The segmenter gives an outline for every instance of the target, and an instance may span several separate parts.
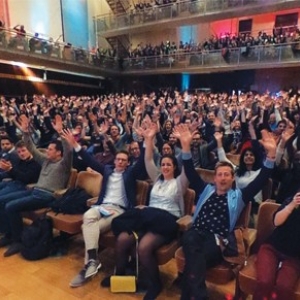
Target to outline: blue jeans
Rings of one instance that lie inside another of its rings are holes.
[[[13,181],[8,181],[0,182],[0,232],[4,233],[7,232],[8,228],[8,221],[7,216],[5,212],[5,207],[7,203],[13,199],[14,199],[16,193],[22,192],[20,193],[23,194],[26,189],[26,185],[18,181],[15,181],[11,180]],[[29,190],[28,193],[30,192]]]
[[[6,204],[5,209],[8,219],[10,228],[8,233],[11,237],[14,242],[19,242],[21,239],[21,235],[23,228],[23,224],[21,212],[26,211],[34,210],[47,207],[53,202],[55,198],[52,193],[35,189],[32,191],[26,191],[18,193],[17,197],[16,197],[8,203]]]

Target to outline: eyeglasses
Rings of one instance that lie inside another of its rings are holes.
[[[117,158],[116,156],[115,160],[125,162],[129,159],[120,158]]]

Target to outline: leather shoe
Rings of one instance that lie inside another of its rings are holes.
[[[3,236],[0,240],[0,247],[4,247],[10,245],[12,243],[11,239],[10,239],[5,236]]]
[[[100,284],[102,287],[106,287],[106,288],[110,287],[110,280],[111,276],[108,276],[106,277],[102,280]]]
[[[7,250],[8,251],[4,252],[4,257],[8,257],[18,253],[21,251],[22,244],[20,243],[16,243],[16,242],[12,244],[11,244]]]

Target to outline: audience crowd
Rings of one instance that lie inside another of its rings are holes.
[[[0,211],[1,217],[0,230],[4,235],[0,240],[0,247],[10,246],[4,255],[8,256],[18,253],[21,248],[21,236],[23,228],[21,215],[23,211],[46,207],[54,200],[53,190],[65,187],[72,166],[80,172],[86,169],[103,174],[102,189],[96,206],[84,213],[83,233],[86,250],[84,267],[70,284],[74,288],[86,283],[88,279],[97,273],[101,266],[98,256],[98,242],[100,233],[107,231],[117,218],[134,207],[135,180],[147,180],[154,183],[150,198],[148,215],[157,217],[157,209],[164,219],[169,218],[172,225],[184,212],[182,198],[189,182],[191,188],[196,191],[194,221],[192,229],[183,237],[183,250],[188,259],[185,267],[181,299],[205,299],[207,295],[204,280],[205,269],[218,263],[222,257],[218,244],[211,246],[216,237],[221,240],[231,233],[244,206],[251,200],[254,215],[261,202],[266,200],[260,193],[268,178],[272,179],[273,187],[269,194],[281,205],[276,222],[280,225],[294,223],[299,213],[295,208],[299,205],[298,193],[300,189],[299,173],[300,167],[300,91],[293,90],[259,94],[251,91],[237,95],[224,93],[181,93],[174,89],[163,89],[149,94],[111,94],[94,97],[78,96],[67,97],[35,95],[30,99],[26,96],[20,99],[0,97],[1,155]],[[141,264],[148,270],[149,284],[144,299],[155,299],[162,289],[158,268],[155,263],[154,251],[177,233],[172,226],[168,235],[146,230],[139,232],[141,240]],[[261,254],[266,256],[271,250],[284,259],[293,258],[295,274],[290,284],[277,281],[275,292],[291,294],[299,274],[299,238],[283,247],[278,232],[267,247],[269,252]],[[124,275],[126,263],[134,242],[133,237],[124,232],[118,236],[117,274]],[[255,299],[267,299],[274,290],[273,282],[260,273],[262,291],[256,293]],[[215,185],[206,185],[195,171],[200,168],[215,170]],[[234,153],[239,159],[239,163],[233,164],[227,156]],[[26,184],[37,182],[33,191],[26,190]],[[25,176],[26,168],[34,170],[31,176]],[[226,209],[222,210],[216,203],[222,203]],[[104,279],[103,286],[109,286],[109,281]],[[296,250],[290,251],[290,245],[296,245]],[[214,257],[208,258],[208,253],[215,253]],[[235,210],[230,204],[235,201]],[[9,177],[13,181],[3,181]],[[105,216],[103,210],[110,213]],[[40,149],[47,148],[46,153]],[[208,215],[212,209],[213,216]],[[199,244],[204,250],[199,250]],[[207,259],[206,266],[203,259]]]

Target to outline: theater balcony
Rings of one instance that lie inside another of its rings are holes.
[[[239,70],[262,69],[276,68],[299,67],[300,63],[300,38],[292,40],[289,43],[260,45],[248,47],[230,48],[224,48],[220,50],[203,50],[196,52],[187,52],[180,50],[170,54],[151,57],[152,56],[119,59],[85,51],[84,49],[75,48],[69,45],[52,44],[48,47],[37,44],[35,47],[29,46],[28,37],[15,40],[6,37],[4,32],[0,32],[0,63],[6,63],[11,64],[24,63],[30,67],[42,70],[73,74],[101,79],[107,77],[135,75],[178,74],[182,73],[199,74],[223,72],[227,72]]]
[[[110,14],[95,16],[94,19],[95,27],[98,35],[104,38],[110,38],[123,35],[156,30],[171,28],[184,25],[189,25],[201,23],[250,15],[254,15],[296,8],[299,8],[299,0],[209,0],[194,0],[180,1],[179,0],[175,3],[163,6],[154,6],[150,8],[145,8],[141,10],[131,9],[125,13],[117,14],[110,13]]]
[[[91,52],[81,48],[76,48],[69,44],[60,43],[34,37],[30,35],[23,36],[19,36],[13,31],[1,28],[0,31],[0,63],[15,65],[25,65],[32,68],[49,71],[73,74],[75,75],[99,78],[115,74],[117,71],[117,65],[112,57],[100,57],[95,50],[95,52]]]

